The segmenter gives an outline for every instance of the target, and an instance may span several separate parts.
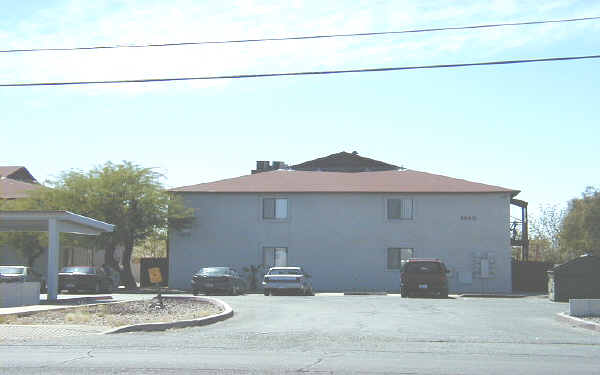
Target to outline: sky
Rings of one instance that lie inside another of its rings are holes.
[[[101,85],[26,87],[0,87],[0,165],[23,165],[40,181],[57,179],[61,172],[73,170],[87,171],[106,162],[130,161],[163,174],[166,187],[190,185],[249,174],[257,160],[276,160],[294,164],[344,151],[416,170],[520,190],[519,198],[529,202],[532,215],[542,205],[564,205],[591,185],[600,187],[600,135],[598,119],[600,91],[600,59],[477,67],[331,75]],[[374,32],[600,16],[600,1],[579,0],[519,1],[400,1],[190,1],[0,1],[0,50],[234,40],[309,35]],[[548,24],[362,37],[165,47],[9,53],[0,53],[0,84],[12,83],[167,78],[413,66],[600,54],[600,20]]]

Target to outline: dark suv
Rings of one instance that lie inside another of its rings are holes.
[[[449,273],[443,262],[437,259],[410,259],[405,262],[401,269],[401,297],[409,297],[415,295],[436,295],[444,298],[448,298],[448,286],[447,273]]]

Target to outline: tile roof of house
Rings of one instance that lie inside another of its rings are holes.
[[[398,166],[372,159],[360,156],[355,150],[353,153],[342,152],[319,158],[295,165],[291,166],[291,169],[307,171],[324,171],[347,172],[381,171],[384,170],[399,170]]]
[[[8,178],[0,178],[0,199],[10,199],[25,198],[28,196],[28,192],[32,190],[39,189],[42,185],[36,183],[32,183],[15,180]]]
[[[206,193],[210,192],[227,193],[290,193],[295,192],[308,193],[341,192],[358,193],[481,193],[504,192],[509,193],[514,197],[519,191],[496,186],[479,183],[411,170],[393,170],[355,173],[289,170],[277,170],[206,183],[175,188],[169,191],[176,192],[199,192]]]

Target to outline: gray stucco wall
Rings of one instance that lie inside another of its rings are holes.
[[[449,277],[450,290],[454,292],[511,292],[510,242],[508,230],[510,195],[503,193],[455,194],[301,193],[278,194],[195,193],[182,193],[185,205],[195,209],[196,219],[190,231],[169,233],[170,256],[169,287],[188,289],[192,274],[200,267],[223,265],[240,269],[251,264],[262,264],[262,247],[288,247],[288,265],[303,266],[312,277],[313,285],[317,291],[341,291],[362,290],[399,291],[399,270],[387,270],[387,248],[414,248],[415,258],[441,258],[452,271]],[[412,198],[414,203],[414,220],[387,220],[386,200],[390,198]],[[281,221],[262,220],[262,198],[281,197],[288,199],[288,219]],[[479,278],[481,258],[487,258],[490,266],[489,278]]]

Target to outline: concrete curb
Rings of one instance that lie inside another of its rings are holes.
[[[342,294],[347,295],[388,295],[388,293],[386,292],[345,292]]]
[[[557,319],[561,321],[569,323],[580,328],[583,328],[600,332],[600,324],[598,323],[587,321],[583,319],[571,316],[567,312],[557,313]]]
[[[182,328],[194,326],[202,326],[215,323],[229,318],[234,315],[233,309],[225,302],[214,298],[193,296],[195,297],[187,297],[173,296],[164,298],[177,299],[193,299],[210,303],[217,305],[223,309],[221,313],[214,315],[197,319],[169,322],[143,323],[118,327],[107,331],[102,332],[102,334],[112,334],[129,332],[152,331],[162,331],[173,328]]]
[[[467,293],[463,294],[457,295],[462,298],[522,298],[526,297],[526,295],[514,294],[484,294],[470,293]]]

